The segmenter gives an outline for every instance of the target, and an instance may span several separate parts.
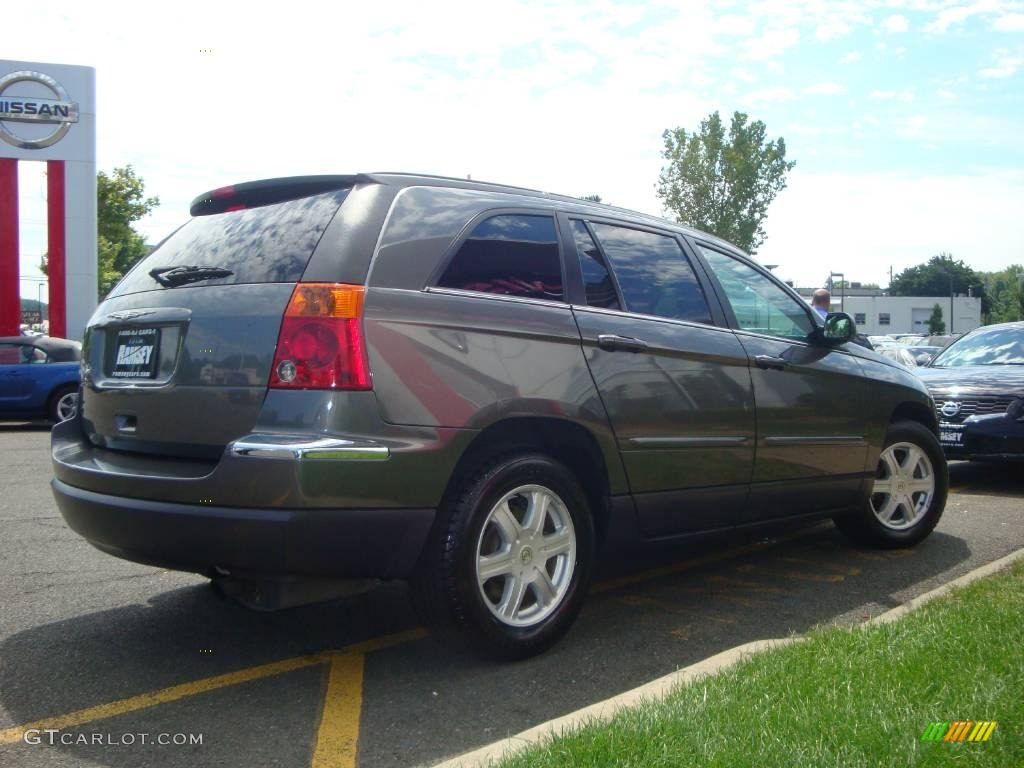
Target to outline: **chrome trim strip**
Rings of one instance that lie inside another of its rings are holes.
[[[389,459],[390,451],[388,447],[369,443],[357,443],[351,440],[324,437],[314,439],[290,436],[260,435],[251,435],[230,444],[229,449],[233,456],[245,458],[280,459],[300,461],[306,460],[345,461],[384,461]]]
[[[491,300],[545,306],[559,308],[567,311],[571,308],[567,302],[554,300],[515,296],[478,291],[432,286],[428,286],[421,290],[422,293]]]
[[[789,445],[841,445],[862,446],[868,443],[863,436],[852,436],[776,436],[766,437],[763,441],[765,445],[778,445],[782,446]]]
[[[744,436],[708,436],[706,437],[634,437],[627,440],[630,445],[640,447],[666,448],[681,447],[729,447],[745,444],[749,439]]]

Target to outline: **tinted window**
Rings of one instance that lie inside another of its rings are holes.
[[[48,363],[48,357],[45,351],[34,346],[24,345],[22,348],[22,362],[29,364]]]
[[[563,297],[562,275],[554,219],[549,216],[517,214],[504,214],[491,217],[478,224],[469,237],[460,247],[438,282],[441,287],[531,298],[561,301]]]
[[[768,335],[804,340],[813,328],[813,324],[803,304],[761,273],[737,259],[701,246],[702,253],[721,284],[740,328]]]
[[[597,246],[583,221],[572,220],[573,235],[584,281],[587,303],[592,306],[614,309],[621,309],[613,280]]]
[[[111,295],[158,289],[162,287],[148,274],[152,269],[188,265],[223,267],[233,272],[230,276],[202,281],[199,285],[279,282],[294,282],[299,280],[317,243],[349,190],[338,191],[234,212],[195,217],[175,232],[123,279]]]
[[[20,345],[4,344],[0,344],[0,365],[17,365],[22,363],[22,353]]]
[[[694,322],[710,323],[710,316],[706,301],[689,262],[674,238],[667,236],[612,225],[592,223],[592,227],[611,263],[628,311]]]

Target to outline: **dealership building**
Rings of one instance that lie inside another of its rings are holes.
[[[936,304],[940,307],[947,333],[961,334],[981,326],[981,298],[970,296],[956,296],[952,299],[948,296],[916,297],[886,295],[885,291],[878,289],[848,288],[844,293],[837,289],[832,295],[832,311],[844,311],[854,318],[859,332],[869,335],[904,334],[914,333],[924,335],[929,335],[928,322]],[[815,289],[802,287],[795,289],[809,302]],[[949,318],[952,300],[952,324]]]

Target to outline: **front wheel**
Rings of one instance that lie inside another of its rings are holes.
[[[594,545],[593,523],[587,499],[575,477],[566,467],[545,455],[521,454],[498,458],[457,492],[452,502],[443,507],[412,587],[423,619],[442,632],[452,627],[486,654],[504,659],[522,659],[542,652],[566,634],[581,607],[590,579]]]
[[[887,548],[914,546],[928,536],[941,518],[948,492],[947,464],[938,440],[930,430],[917,422],[899,421],[888,428],[883,449],[880,455],[870,495],[865,505],[855,513],[835,518],[835,524],[855,542]]]

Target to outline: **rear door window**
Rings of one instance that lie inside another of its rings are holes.
[[[573,236],[583,277],[587,305],[617,310],[621,308],[615,285],[604,258],[584,222],[579,220],[572,220],[571,224]]]
[[[150,275],[151,270],[191,265],[223,268],[233,274],[204,280],[196,285],[295,282],[299,280],[321,236],[350,190],[342,189],[314,196],[225,213],[194,217],[170,236],[151,254],[140,262],[117,286],[111,296],[162,288],[161,284]]]
[[[499,214],[480,222],[459,248],[437,283],[439,287],[520,297],[558,301],[564,301],[562,272],[554,220],[551,216],[527,214]]]
[[[702,289],[688,259],[676,240],[670,236],[614,225],[591,222],[591,226],[612,266],[628,311],[632,312],[700,323],[711,323],[710,312]]]

